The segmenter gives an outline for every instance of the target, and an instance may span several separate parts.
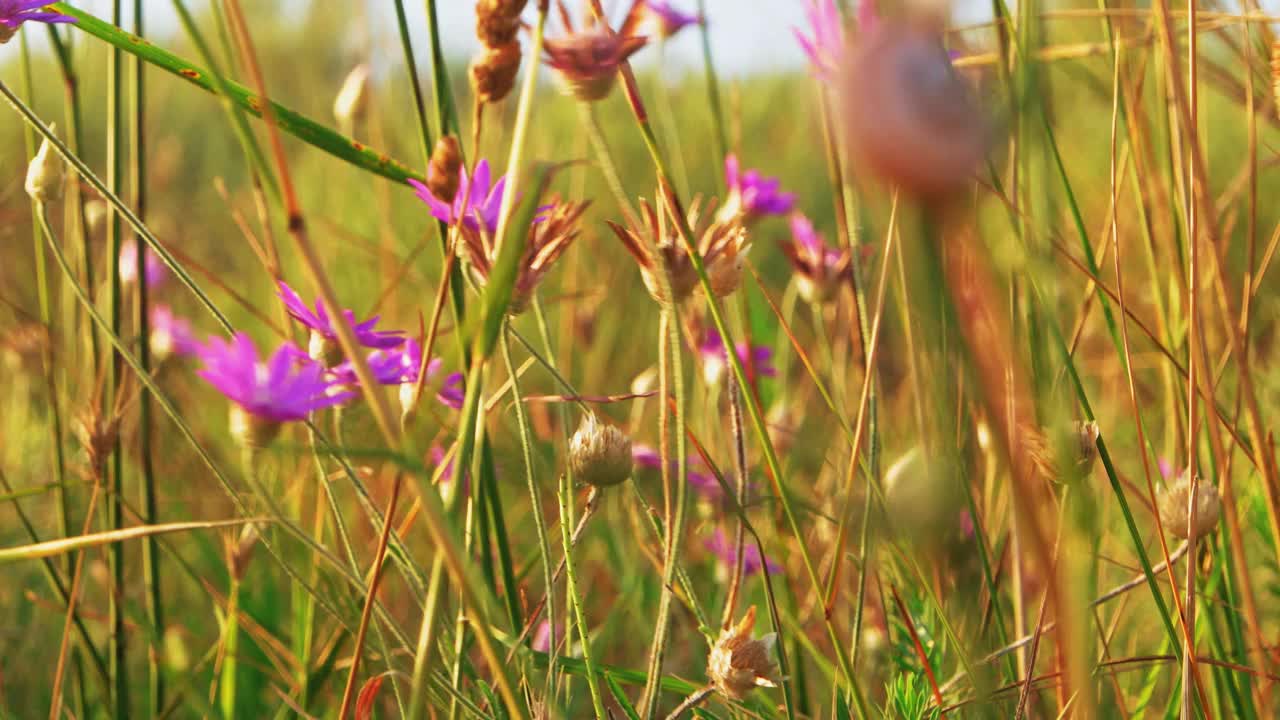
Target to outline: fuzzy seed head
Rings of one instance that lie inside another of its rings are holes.
[[[63,161],[46,137],[42,142],[36,155],[29,164],[24,187],[30,197],[40,203],[51,203],[61,199],[63,189],[64,167]]]
[[[1163,491],[1158,498],[1158,508],[1163,526],[1170,534],[1182,539],[1188,539],[1188,522],[1190,518],[1196,537],[1202,537],[1213,531],[1219,520],[1221,512],[1221,500],[1217,487],[1203,479],[1196,483],[1194,516],[1189,512],[1191,488],[1190,473],[1185,469],[1177,480]]]
[[[741,700],[755,687],[776,687],[773,655],[777,634],[771,633],[755,640],[751,636],[755,620],[756,609],[753,605],[735,626],[724,629],[710,652],[707,671],[709,678],[720,692],[731,698]]]
[[[498,47],[513,42],[521,26],[520,15],[528,0],[479,0],[476,4],[476,36],[485,47]]]
[[[633,468],[632,443],[629,437],[617,427],[604,423],[593,413],[589,413],[584,418],[580,426],[571,438],[569,446],[569,465],[574,477],[589,485],[596,487],[606,487],[620,484],[631,476]]]
[[[470,67],[470,80],[478,102],[486,104],[495,103],[505,98],[514,87],[516,77],[521,61],[522,53],[519,41],[513,40],[507,44],[488,47],[474,59]]]

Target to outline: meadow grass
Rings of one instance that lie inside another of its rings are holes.
[[[992,4],[993,21],[938,33],[915,9],[814,3],[844,52],[833,71],[720,77],[704,34],[702,67],[678,72],[659,61],[633,72],[620,48],[610,62],[573,56],[557,6],[535,2],[522,10],[522,70],[493,91],[440,48],[440,27],[410,25],[401,0],[386,14],[314,4],[286,17],[275,3],[174,4],[180,32],[146,42],[148,2],[116,3],[105,18],[53,3],[75,23],[23,23],[15,59],[1,68],[0,166],[0,568],[0,717],[823,718],[1275,718],[1280,612],[1280,481],[1270,423],[1280,387],[1271,368],[1277,303],[1269,268],[1278,240],[1272,19],[1254,7]],[[279,290],[282,280],[334,319],[344,307],[416,342],[369,353],[377,337],[344,321],[312,336]],[[239,367],[254,393],[237,397],[213,376],[238,370],[219,348],[236,332],[264,357],[287,341],[302,347],[263,385],[267,368]],[[431,207],[414,194],[440,196],[461,165],[476,186],[482,159],[507,191]],[[725,170],[729,153],[795,197],[748,197]],[[376,68],[362,98],[335,118],[334,95],[359,62]],[[503,3],[478,3],[491,22],[486,70],[502,81]],[[24,194],[24,176],[40,145],[67,174]],[[981,127],[977,161],[949,173],[970,121]],[[544,45],[559,68],[529,74]],[[579,29],[600,2],[570,9]],[[940,36],[951,54],[916,54]],[[678,32],[717,33],[713,17]],[[664,52],[656,36],[635,57]],[[477,89],[503,97],[480,107]]]

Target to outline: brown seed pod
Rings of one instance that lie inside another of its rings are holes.
[[[438,140],[432,153],[427,172],[427,187],[435,197],[445,203],[451,203],[455,198],[460,182],[461,157],[458,141],[454,136],[446,135]]]
[[[500,101],[508,95],[513,88],[522,57],[521,47],[517,40],[504,45],[488,48],[474,59],[470,67],[470,80],[478,101],[487,104]]]
[[[494,48],[509,44],[515,40],[521,25],[520,16],[528,0],[479,0],[476,5],[476,34],[481,43],[487,47]]]

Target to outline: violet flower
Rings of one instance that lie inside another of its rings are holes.
[[[703,19],[700,15],[682,12],[665,0],[644,0],[645,9],[649,17],[655,25],[659,35],[663,38],[669,38],[687,26],[702,23]]]
[[[230,343],[216,336],[195,350],[204,367],[196,373],[232,401],[232,433],[250,447],[263,447],[275,437],[284,422],[303,420],[313,411],[342,403],[354,396],[351,392],[335,391],[335,386],[321,365],[311,360],[293,343],[285,343],[266,361],[261,361],[253,341],[245,333],[237,333]]]
[[[744,221],[750,222],[764,216],[785,214],[791,211],[795,204],[795,194],[779,192],[780,181],[776,178],[765,177],[756,170],[741,171],[739,161],[735,154],[730,153],[725,159],[726,184],[729,191],[729,198],[717,214],[720,219],[725,220],[741,215]]]
[[[188,320],[180,316],[176,316],[168,306],[156,304],[152,307],[149,315],[150,327],[150,350],[159,361],[171,356],[194,356],[200,348]]]
[[[838,73],[840,64],[845,50],[845,42],[841,14],[834,0],[808,0],[805,11],[812,37],[807,36],[798,28],[792,28],[793,33],[805,54],[809,59],[811,71],[816,77],[824,81],[832,81]],[[867,0],[861,0],[859,15],[863,14],[862,8],[871,5]]]
[[[50,4],[49,0],[0,0],[0,44],[4,44],[14,35],[24,22],[31,21],[50,23],[76,23],[76,18],[57,12],[42,11],[43,7]]]
[[[733,540],[727,537],[722,528],[717,527],[710,537],[704,541],[704,548],[716,556],[722,568],[727,571],[732,571],[736,560],[735,548]],[[743,577],[759,573],[765,567],[771,575],[782,571],[781,566],[771,559],[762,557],[758,547],[754,542],[744,542],[743,551]]]
[[[715,329],[709,329],[705,339],[698,349],[703,365],[704,378],[708,384],[716,384],[722,377],[728,366],[727,355],[722,338]],[[737,357],[749,374],[753,372],[758,377],[775,377],[776,371],[772,364],[772,349],[759,345],[748,348],[747,343],[739,342],[736,348]]]
[[[122,284],[128,286],[136,283],[138,278],[136,257],[137,245],[133,237],[122,242],[119,257],[119,277]],[[145,247],[144,252],[144,268],[145,278],[149,288],[157,287],[167,279],[168,270],[161,259],[150,247]]]
[[[633,462],[637,469],[642,469],[661,470],[662,465],[660,453],[654,447],[641,443],[633,443],[632,448],[632,454]]]
[[[792,214],[790,221],[792,240],[781,244],[781,248],[791,262],[796,273],[798,289],[802,297],[809,302],[822,302],[832,298],[851,265],[851,252],[846,248],[839,249],[827,245],[824,239],[815,229],[807,217],[797,212]]]
[[[411,402],[422,361],[422,348],[416,340],[408,339],[401,347],[374,350],[367,355],[367,364],[376,383],[383,385],[400,385],[402,404]],[[436,397],[443,404],[454,409],[460,409],[463,401],[462,383],[463,373],[455,372],[446,377]],[[352,362],[348,359],[330,370],[336,384],[351,387],[358,385],[359,380]],[[427,383],[438,374],[443,364],[442,358],[433,358],[426,364]]]
[[[281,280],[279,296],[284,303],[288,314],[311,330],[310,352],[313,359],[324,361],[330,368],[342,362],[341,350],[338,346],[334,329],[322,303],[317,299],[314,310],[306,304],[298,294]],[[356,322],[354,311],[344,308],[342,315],[353,331],[356,341],[362,346],[379,349],[388,349],[404,344],[403,331],[377,331],[373,329],[379,319],[378,315],[362,322]]]
[[[459,168],[460,182],[455,197],[451,203],[438,199],[425,184],[413,179],[407,180],[415,189],[416,195],[429,206],[432,216],[450,226],[460,221],[465,228],[474,232],[482,231],[489,236],[496,232],[506,181],[505,175],[491,185],[491,172],[487,160],[480,160],[476,165],[474,177],[469,177],[465,165]]]

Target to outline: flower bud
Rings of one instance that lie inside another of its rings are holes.
[[[1201,480],[1196,483],[1194,517],[1189,512],[1191,485],[1189,471],[1184,470],[1177,480],[1163,491],[1158,498],[1158,508],[1162,524],[1169,533],[1181,539],[1188,539],[1188,520],[1191,520],[1196,537],[1202,537],[1213,531],[1217,524],[1221,513],[1221,500],[1217,488],[1211,483]]]
[[[572,437],[569,444],[569,466],[575,478],[595,487],[605,487],[619,484],[631,476],[633,467],[631,439],[619,429],[602,421],[592,412],[584,417],[581,425]]]
[[[446,204],[453,203],[460,184],[461,155],[457,139],[451,135],[445,135],[437,141],[431,156],[427,172],[427,187],[436,198]]]
[[[368,65],[362,63],[356,66],[350,71],[334,101],[333,110],[334,115],[340,127],[350,135],[353,131],[355,122],[365,115],[368,104],[370,71]]]
[[[56,202],[61,199],[64,174],[63,162],[46,137],[42,142],[36,155],[29,164],[25,184],[25,190],[30,197],[40,203]]]
[[[777,637],[775,632],[754,640],[751,636],[755,620],[756,608],[752,606],[735,627],[723,629],[709,656],[707,674],[719,692],[733,699],[743,699],[754,687],[777,687],[773,677],[775,668],[772,657]]]
[[[487,104],[498,102],[507,96],[514,87],[516,75],[520,65],[522,54],[519,42],[514,40],[507,44],[494,47],[487,47],[484,52],[475,58],[470,67],[470,80],[478,101]]]
[[[247,412],[237,404],[232,403],[230,407],[229,423],[231,436],[244,448],[252,450],[259,450],[268,446],[280,433],[283,423],[267,419]]]
[[[340,344],[335,340],[313,330],[309,334],[308,353],[311,359],[322,364],[325,368],[332,368],[342,363],[344,358]]]

